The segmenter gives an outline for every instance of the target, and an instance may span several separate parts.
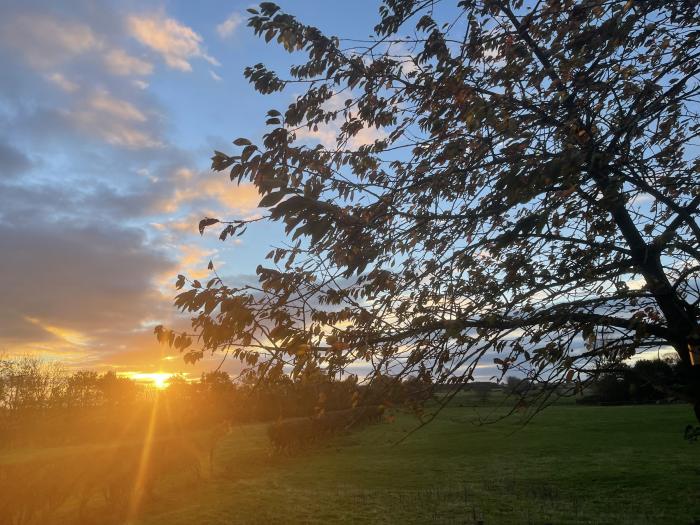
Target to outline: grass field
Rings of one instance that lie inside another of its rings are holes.
[[[341,437],[324,446],[290,457],[270,456],[264,425],[238,427],[222,441],[216,453],[213,475],[197,482],[184,475],[161,482],[153,499],[144,503],[136,523],[147,525],[271,523],[569,523],[691,524],[700,519],[700,444],[689,445],[682,437],[684,426],[692,421],[688,407],[680,405],[607,407],[552,406],[523,428],[516,417],[492,425],[476,426],[477,413],[489,411],[488,407],[473,408],[458,400],[430,424],[398,445],[394,445],[417,421],[407,416]],[[109,516],[102,515],[100,523],[109,523]],[[69,512],[59,521],[71,522]]]

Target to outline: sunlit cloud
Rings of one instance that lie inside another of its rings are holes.
[[[151,75],[154,66],[149,62],[133,56],[120,49],[114,49],[105,54],[104,60],[108,71],[115,75],[128,76],[134,75],[141,76]]]
[[[26,316],[25,320],[33,324],[38,326],[43,330],[55,336],[61,340],[72,345],[84,346],[90,343],[91,339],[84,334],[76,330],[71,329],[50,324],[42,321],[36,318]]]
[[[200,246],[189,244],[184,244],[179,247],[180,255],[178,268],[178,272],[187,275],[191,278],[200,279],[210,274],[207,268],[208,261],[217,253],[215,249],[207,249]],[[172,282],[172,274],[168,278],[168,283]]]
[[[163,12],[141,16],[133,15],[128,18],[128,26],[132,36],[142,44],[161,56],[161,57],[169,67],[182,71],[188,72],[192,70],[190,60],[198,57],[214,65],[219,65],[218,61],[206,53],[202,46],[203,41],[202,37],[190,28],[171,18],[166,17]]]
[[[99,91],[86,99],[78,109],[63,111],[65,116],[86,132],[100,137],[108,143],[129,148],[152,148],[160,146],[161,142],[151,135],[150,131],[143,126],[148,120],[146,114],[128,101],[119,99],[104,91]]]
[[[221,38],[226,39],[233,35],[233,34],[243,21],[243,18],[240,13],[234,12],[223,22],[217,25],[216,28],[217,32]]]
[[[174,182],[177,188],[172,196],[163,203],[163,212],[170,213],[178,212],[184,206],[195,202],[202,203],[208,202],[218,209],[223,213],[235,213],[244,215],[256,209],[261,197],[256,187],[251,183],[244,183],[237,185],[219,174],[209,173],[204,174],[187,168],[183,168],[177,171]]]

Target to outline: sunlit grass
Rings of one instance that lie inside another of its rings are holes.
[[[692,416],[685,405],[658,406],[584,407],[569,404],[549,408],[523,429],[517,417],[493,425],[475,426],[476,413],[489,412],[491,408],[459,407],[459,402],[444,411],[438,419],[399,445],[394,445],[417,421],[407,416],[345,436],[325,446],[291,457],[270,456],[263,424],[239,428],[220,446],[215,479],[197,486],[160,493],[161,498],[143,506],[138,525],[183,525],[191,523],[227,524],[234,515],[237,523],[488,523],[509,524],[536,523],[618,523],[626,524],[691,523],[700,516],[700,505],[697,501],[699,448],[684,442],[681,430]]]
[[[227,524],[234,515],[237,523],[502,523],[691,523],[700,516],[697,494],[699,449],[683,440],[682,431],[693,415],[684,404],[605,407],[559,405],[547,409],[523,429],[517,416],[493,425],[476,426],[477,416],[500,410],[498,395],[482,405],[467,395],[458,397],[432,424],[396,445],[418,422],[406,414],[290,456],[271,454],[265,424],[242,425],[216,442],[216,453],[211,455],[212,431],[207,429],[154,437],[152,425],[156,413],[168,414],[167,396],[159,396],[148,417],[140,419],[140,436],[116,437],[120,442],[43,451],[13,450],[0,459],[12,475],[5,480],[9,489],[25,486],[28,504],[37,505],[36,494],[50,496],[51,479],[58,476],[62,485],[80,487],[50,522],[62,525],[125,525]],[[123,513],[119,498],[105,499],[103,493],[118,481],[124,489]],[[83,493],[89,496],[82,519],[78,505]],[[16,471],[30,476],[18,485]]]

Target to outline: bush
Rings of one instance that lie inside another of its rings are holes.
[[[382,419],[384,412],[384,406],[374,405],[376,406],[362,406],[350,409],[323,412],[312,418],[301,418],[275,422],[268,426],[267,434],[274,452],[291,454],[343,432],[361,427],[365,425],[379,423]]]

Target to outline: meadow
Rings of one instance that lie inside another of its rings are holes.
[[[130,523],[149,525],[261,523],[540,523],[696,523],[700,518],[700,444],[691,444],[683,439],[683,428],[692,419],[685,405],[660,405],[597,407],[563,404],[551,406],[525,426],[517,414],[496,424],[480,425],[479,418],[501,410],[494,405],[478,405],[466,394],[457,398],[431,423],[397,444],[418,422],[406,413],[291,455],[272,454],[264,424],[238,425],[217,442],[210,466],[204,435],[188,435],[189,449],[156,442],[153,457],[169,446],[179,460],[128,515],[114,513],[99,493],[89,494],[81,509],[77,497],[69,498],[50,522],[83,524]],[[0,456],[1,464],[73,465],[127,445],[119,444],[48,449],[17,449]],[[197,472],[188,467],[185,450],[191,451],[202,468]],[[137,452],[140,444],[130,443]]]

